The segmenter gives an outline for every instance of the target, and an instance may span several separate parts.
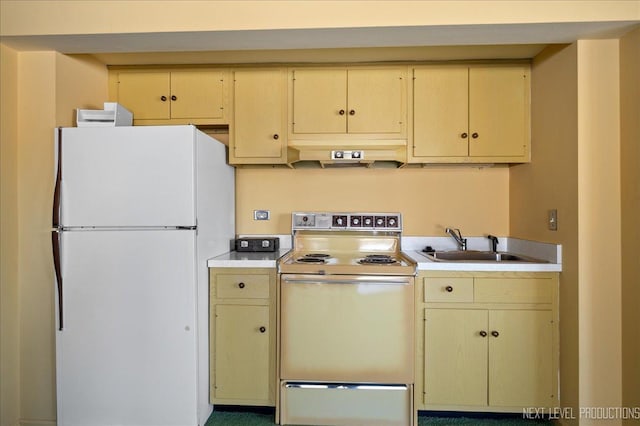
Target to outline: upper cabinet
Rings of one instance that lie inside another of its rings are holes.
[[[342,140],[373,139],[406,139],[406,67],[392,67],[298,68],[290,70],[291,88],[289,111],[291,140],[301,139]]]
[[[410,137],[409,163],[513,163],[530,161],[530,70],[528,65],[502,65],[434,66],[413,67],[413,80],[410,103],[411,130]]]
[[[287,93],[287,74],[285,69],[275,68],[249,69],[236,70],[232,72],[233,83],[232,87],[233,109],[232,126],[230,126],[230,143],[229,160],[230,164],[277,164],[286,162],[287,144],[286,119]]]
[[[118,70],[112,74],[111,89],[112,97],[126,108],[133,112],[134,124],[166,124],[170,123],[181,124],[189,123],[196,124],[228,124],[227,111],[225,106],[228,101],[227,86],[228,72],[220,69],[195,69],[191,70]]]

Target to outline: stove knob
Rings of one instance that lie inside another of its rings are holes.
[[[376,221],[376,226],[384,226],[385,223],[384,218],[377,218]]]
[[[359,218],[353,218],[352,220],[352,224],[356,226],[360,224],[360,222]]]
[[[338,159],[342,159],[344,156],[343,152],[341,151],[336,151],[334,155],[334,157]]]
[[[372,224],[372,219],[368,217],[364,219],[364,225],[367,226],[371,226]]]
[[[308,216],[303,216],[302,219],[303,222],[307,222],[308,220]]]
[[[352,158],[357,159],[361,158],[361,152],[359,151],[353,151],[352,154]]]
[[[337,225],[341,226],[343,225],[343,221],[342,218],[338,217],[336,220]]]
[[[397,226],[396,219],[392,217],[388,219],[388,225],[391,227],[395,227]]]

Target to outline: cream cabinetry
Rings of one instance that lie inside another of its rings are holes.
[[[376,67],[316,68],[297,68],[290,70],[291,88],[289,111],[290,117],[290,139],[321,139],[326,141],[327,138],[350,139],[370,138],[375,139],[389,139],[406,138],[406,67],[397,66],[393,67]]]
[[[236,70],[232,71],[233,124],[230,128],[230,145],[229,160],[230,164],[276,164],[285,163],[287,159],[287,132],[286,122],[287,94],[287,74],[285,69],[273,68],[265,69],[248,69]]]
[[[134,124],[166,124],[170,123],[215,124],[224,124],[228,123],[226,104],[228,100],[227,87],[228,71],[220,69],[187,69],[183,70],[141,69],[139,70],[112,70],[110,78],[110,86],[111,98],[133,112]]]
[[[210,400],[212,404],[275,406],[276,369],[276,357],[275,268],[211,268],[210,274]]]
[[[418,409],[443,410],[521,412],[524,407],[556,407],[558,403],[558,341],[557,296],[558,276],[554,273],[473,273],[428,271],[421,273],[417,293],[417,323],[425,325],[417,332],[416,405]]]
[[[447,162],[500,163],[528,162],[530,157],[530,68],[527,64],[516,65],[434,65],[415,67],[411,70],[413,78],[410,93],[410,138],[409,163]]]

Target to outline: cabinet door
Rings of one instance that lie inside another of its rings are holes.
[[[270,363],[269,350],[269,337],[270,331],[269,306],[227,305],[215,305],[215,344],[214,348],[215,366],[215,376],[214,399],[269,400],[269,367]]]
[[[420,157],[438,156],[445,157],[467,157],[468,150],[468,67],[434,67],[414,69],[413,94],[413,156]]]
[[[487,310],[439,309],[426,309],[425,314],[424,404],[467,405],[487,406],[487,337],[480,334],[487,331]]]
[[[166,72],[122,72],[118,74],[118,102],[133,113],[133,117],[137,120],[146,119],[170,119],[170,74]]]
[[[220,71],[175,71],[171,73],[171,118],[180,119],[222,118],[224,113],[223,106],[223,96],[224,74]]]
[[[496,310],[489,312],[489,404],[493,406],[523,406],[548,407],[555,403],[555,391],[553,387],[553,327],[551,311],[517,310]],[[494,336],[495,331],[498,335]]]
[[[243,70],[234,72],[234,112],[231,147],[233,156],[239,159],[262,158],[277,159],[284,159],[286,144],[285,120],[286,114],[286,73],[282,70],[274,69],[266,70]],[[244,163],[251,161],[240,161]]]
[[[345,133],[347,129],[346,125],[347,93],[347,70],[325,69],[320,70],[314,69],[300,69],[293,72],[293,133],[299,134],[312,133]]]
[[[403,89],[404,85],[403,76],[403,71],[398,69],[361,69],[361,70],[348,70],[348,106],[347,110],[348,118],[347,133],[401,133],[403,126]]]
[[[513,67],[471,67],[469,73],[469,132],[471,136],[469,140],[469,156],[525,156],[528,140],[529,127],[528,113],[529,95],[528,70],[520,65]]]

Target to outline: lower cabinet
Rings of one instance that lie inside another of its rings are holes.
[[[211,268],[210,273],[210,398],[211,404],[274,406],[276,385],[275,312],[275,269],[263,268],[252,269],[242,268]]]
[[[501,412],[522,412],[523,408],[533,407],[550,409],[558,406],[558,368],[557,273],[421,273],[422,285],[417,286],[418,300],[417,324],[424,324],[417,336],[418,344],[416,408],[427,410],[494,411]]]

